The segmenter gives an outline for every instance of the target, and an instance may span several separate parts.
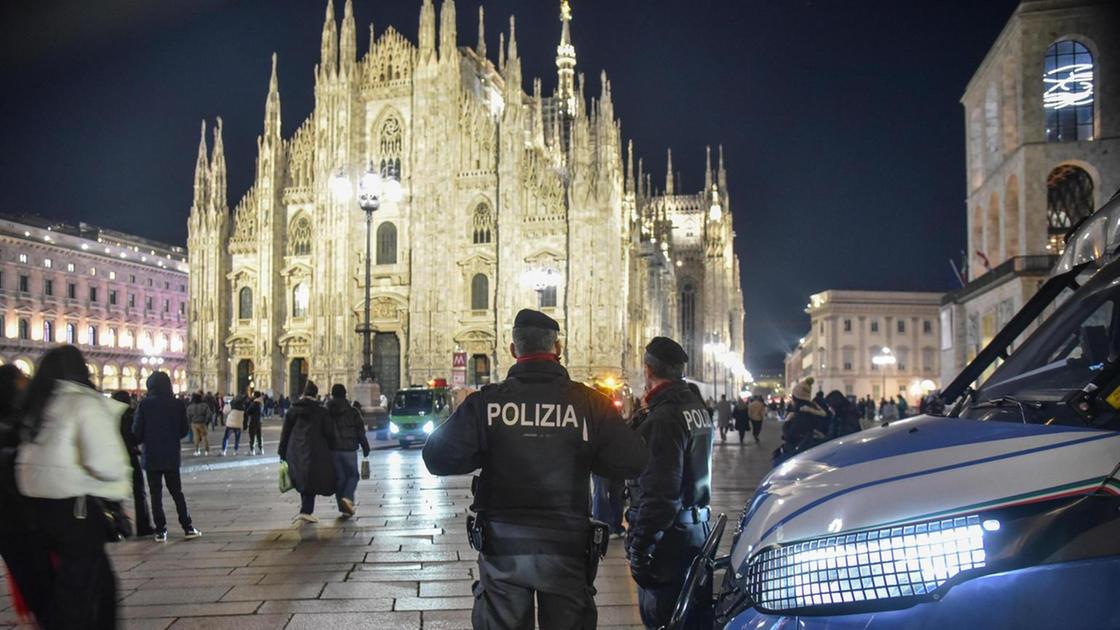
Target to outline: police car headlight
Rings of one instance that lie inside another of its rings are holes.
[[[389,433],[392,434],[398,434],[400,430],[399,426],[392,422],[390,422],[389,425]]]
[[[425,434],[431,434],[434,430],[435,426],[433,421],[428,421],[422,427]]]
[[[940,589],[960,574],[986,566],[985,535],[998,529],[998,521],[981,521],[979,516],[971,515],[801,541],[763,549],[749,561],[745,573],[747,590],[756,607],[766,612],[786,612],[823,613],[825,608],[867,608],[869,603],[894,606],[905,604],[907,600],[938,599]]]

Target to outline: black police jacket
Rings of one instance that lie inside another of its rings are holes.
[[[645,553],[650,551],[664,532],[675,524],[682,510],[708,507],[711,495],[710,476],[713,436],[713,422],[702,401],[689,389],[684,381],[678,381],[653,394],[646,409],[635,417],[634,425],[650,447],[649,465],[639,477],[628,482],[630,497],[628,548]]]
[[[514,523],[565,526],[579,522],[585,525],[589,514],[589,481],[591,473],[618,480],[638,475],[646,466],[648,451],[640,437],[624,423],[611,401],[591,388],[571,381],[565,368],[555,361],[522,361],[510,368],[506,380],[471,394],[442,425],[430,435],[421,453],[428,470],[435,475],[467,474],[480,469],[472,509],[493,519]]]

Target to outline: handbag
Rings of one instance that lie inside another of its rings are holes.
[[[133,536],[134,532],[133,525],[124,510],[123,504],[118,501],[113,501],[93,496],[86,496],[85,500],[84,513],[79,517],[77,507],[75,515],[79,518],[90,517],[100,520],[103,527],[106,542],[114,543]]]
[[[225,427],[240,430],[244,428],[244,410],[238,409],[231,409],[228,413],[225,420]]]
[[[279,467],[279,490],[282,494],[294,489],[290,475],[287,461],[281,460]]]
[[[370,477],[370,468],[368,459],[363,459],[361,462],[360,475],[361,480],[368,480]]]

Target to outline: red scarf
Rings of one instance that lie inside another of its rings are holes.
[[[519,364],[527,362],[540,361],[549,361],[559,363],[560,359],[559,355],[551,352],[542,352],[538,353],[533,353],[517,357],[516,362]]]
[[[647,405],[648,405],[652,398],[658,393],[669,387],[673,384],[671,381],[663,381],[654,387],[645,394],[644,399]]]

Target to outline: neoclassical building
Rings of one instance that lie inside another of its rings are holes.
[[[714,168],[709,151],[704,189],[678,193],[670,154],[664,189],[656,189],[622,133],[604,72],[597,97],[587,98],[570,35],[572,12],[567,0],[561,1],[556,90],[545,96],[540,79],[529,80],[526,93],[513,18],[496,51],[486,50],[482,10],[475,47],[459,46],[454,0],[422,1],[415,45],[391,27],[377,34],[371,25],[368,51],[360,57],[350,0],[339,25],[332,0],[328,0],[315,82],[316,108],[289,139],[281,136],[281,102],[274,56],[253,185],[230,212],[220,118],[209,148],[203,123],[189,224],[190,276],[189,376],[192,387],[226,391],[251,385],[275,394],[296,392],[306,379],[354,384],[361,362],[360,326],[364,308],[365,216],[353,198],[331,183],[356,179],[370,164],[384,173],[400,173],[401,200],[384,202],[373,217],[372,316],[376,378],[385,391],[439,377],[471,386],[501,378],[512,361],[507,350],[514,313],[525,306],[542,308],[562,324],[566,366],[579,380],[611,375],[639,381],[642,346],[657,333],[679,337],[694,359],[689,370],[701,377],[709,361],[727,359],[703,353],[704,343],[717,340],[742,357],[744,314],[722,151]]]
[[[188,293],[187,252],[182,248],[86,224],[73,225],[32,216],[0,215],[0,364],[12,363],[31,376],[40,357],[50,347],[64,343],[77,345],[88,361],[92,382],[103,391],[123,389],[135,392],[144,390],[147,377],[156,368],[168,373],[177,392],[186,388],[186,364],[185,347]]]
[[[968,84],[962,99],[966,126],[968,263],[966,286],[944,297],[942,312],[942,379],[948,383],[999,331],[1043,283],[1071,228],[1110,198],[1120,187],[1120,34],[1120,4],[1112,0],[1022,0]]]

